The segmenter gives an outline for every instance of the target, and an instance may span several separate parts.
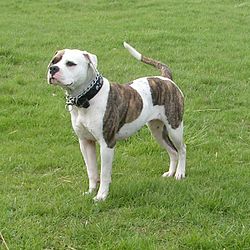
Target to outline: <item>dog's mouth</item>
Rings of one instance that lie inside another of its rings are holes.
[[[49,78],[49,83],[52,84],[57,84],[60,82],[52,76]]]
[[[49,84],[54,85],[59,85],[63,87],[65,86],[66,87],[72,86],[74,82],[68,83],[70,84],[65,84],[60,81],[52,76],[50,77],[49,78]]]

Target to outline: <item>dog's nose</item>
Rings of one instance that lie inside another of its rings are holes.
[[[50,69],[50,73],[52,76],[58,72],[59,71],[59,67],[57,66],[51,66]]]

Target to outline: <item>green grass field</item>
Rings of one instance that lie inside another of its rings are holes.
[[[169,249],[250,249],[250,126],[249,103],[250,95],[249,79],[250,1],[203,1],[199,0],[185,1],[169,0],[120,1],[116,0],[36,1],[0,0],[0,188],[0,249]],[[99,57],[99,70],[111,81],[123,83],[142,76],[159,74],[156,70],[135,60],[122,46],[122,41],[127,41],[144,54],[168,64],[171,68],[175,80],[185,94],[185,139],[187,146],[187,178],[182,181],[161,178],[161,174],[168,168],[169,160],[167,155],[152,138],[146,127],[128,140],[118,143],[113,167],[113,181],[107,202],[95,204],[91,197],[83,197],[82,193],[88,188],[87,176],[78,145],[77,139],[72,131],[69,114],[64,108],[64,94],[61,89],[49,86],[46,81],[47,65],[56,50],[64,48],[77,48],[90,51]]]

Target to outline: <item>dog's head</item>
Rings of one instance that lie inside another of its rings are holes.
[[[93,73],[96,69],[97,65],[97,57],[94,55],[85,51],[66,49],[55,52],[54,56],[50,62],[48,68],[47,78],[49,84],[58,85],[64,88],[68,89],[72,89],[76,88],[80,85],[87,83],[88,80],[92,78]]]

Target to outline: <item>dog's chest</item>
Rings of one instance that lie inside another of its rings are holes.
[[[79,138],[84,138],[90,140],[95,140],[100,137],[99,132],[100,134],[102,124],[101,123],[102,118],[98,112],[87,112],[83,109],[74,107],[72,111],[71,112],[71,116],[72,126],[76,134]]]

